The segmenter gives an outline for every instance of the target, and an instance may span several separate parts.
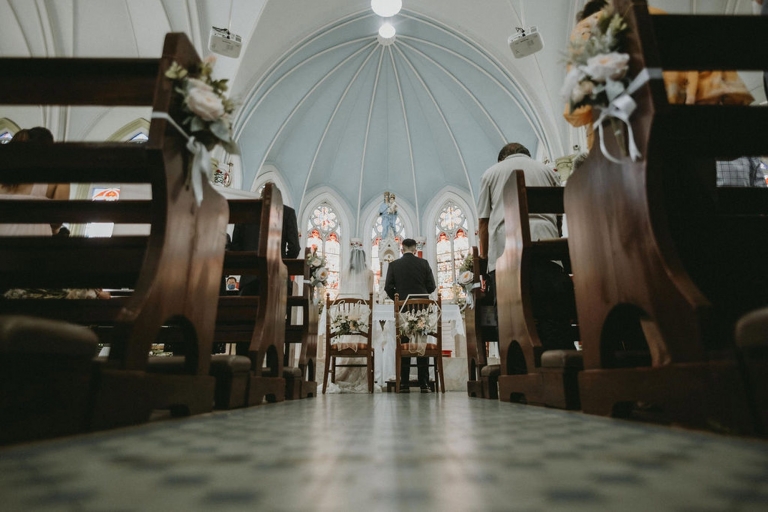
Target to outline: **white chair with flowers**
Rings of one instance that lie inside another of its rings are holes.
[[[374,351],[372,343],[372,331],[371,327],[373,306],[373,299],[371,294],[368,299],[345,297],[332,300],[327,293],[325,312],[326,317],[325,334],[325,368],[323,380],[323,394],[326,393],[329,373],[332,383],[336,383],[336,369],[340,367],[364,367],[369,393],[374,393]],[[364,363],[349,362],[349,359],[365,359]],[[337,358],[344,358],[341,362]]]
[[[443,365],[441,307],[441,298],[439,292],[436,299],[432,299],[427,296],[410,296],[401,301],[397,293],[394,299],[396,335],[397,339],[395,358],[396,367],[395,392],[400,393],[401,362],[403,357],[425,357],[433,359],[428,365],[434,368],[435,391],[445,392]]]

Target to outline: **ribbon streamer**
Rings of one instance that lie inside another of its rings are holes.
[[[605,107],[602,109],[598,118],[594,123],[592,128],[598,130],[600,148],[605,158],[615,163],[620,163],[620,160],[613,157],[607,149],[605,145],[603,126],[603,122],[610,118],[615,118],[620,120],[627,126],[628,132],[628,137],[629,155],[632,161],[637,161],[642,156],[635,142],[633,130],[629,120],[637,105],[631,95],[650,79],[659,79],[663,76],[661,70],[657,68],[644,68],[633,80],[625,90]]]
[[[472,291],[481,287],[481,282],[477,282],[472,284],[472,286],[465,288],[466,292],[466,306],[464,307],[469,307],[470,309],[474,309],[474,301]]]
[[[187,141],[186,148],[193,155],[192,166],[191,170],[187,174],[187,186],[191,185],[197,206],[201,205],[203,198],[203,179],[210,180],[212,179],[210,164],[210,155],[206,147],[193,136],[188,135],[175,121],[171,116],[164,112],[153,112],[151,118],[154,119],[162,119],[168,121]]]

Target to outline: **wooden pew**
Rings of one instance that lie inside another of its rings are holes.
[[[260,199],[244,200],[229,200],[229,224],[259,224],[258,250],[252,251],[226,251],[221,279],[228,275],[250,275],[259,277],[259,294],[255,296],[223,296],[219,298],[215,338],[217,342],[234,343],[237,356],[247,356],[250,360],[250,371],[247,377],[247,395],[244,403],[233,403],[228,406],[259,405],[265,401],[277,402],[285,400],[284,358],[288,271],[281,257],[281,244],[283,205],[280,191],[271,184],[267,184]],[[215,365],[221,360],[226,365],[234,363],[231,357],[216,355],[213,359]],[[237,396],[242,396],[242,383]]]
[[[768,257],[768,194],[765,189],[732,189],[715,187],[715,161],[768,153],[768,109],[741,106],[668,104],[661,74],[653,72],[649,82],[632,95],[638,106],[630,120],[642,158],[635,162],[624,156],[618,165],[603,157],[597,143],[583,166],[571,176],[565,191],[565,205],[571,239],[570,248],[586,370],[578,376],[583,411],[602,415],[651,417],[655,420],[749,434],[756,432],[734,348],[734,324],[741,314],[768,305],[768,269],[759,263]],[[768,33],[768,18],[756,16],[649,16],[646,1],[614,0],[617,12],[623,13],[629,27],[630,77],[644,70],[765,70],[768,50],[762,42],[762,34]],[[627,340],[626,327],[642,328],[651,364],[629,367],[617,357],[617,345]],[[604,137],[608,151],[619,156],[623,150],[609,129]],[[739,37],[711,37],[715,34],[735,34]]]
[[[468,372],[467,390],[470,397],[498,399],[498,377],[500,370],[500,364],[488,365],[488,343],[498,342],[498,328],[494,325],[488,325],[494,309],[491,298],[481,290],[481,276],[487,275],[487,260],[480,259],[477,246],[472,246],[473,260],[473,287],[469,292],[472,296],[472,306],[468,305],[465,311],[465,321],[467,352]]]
[[[0,202],[0,218],[9,223],[113,222],[151,225],[150,235],[106,238],[12,237],[0,240],[0,289],[41,287],[54,288],[131,288],[131,296],[107,300],[6,300],[0,303],[1,312],[62,319],[72,322],[110,327],[99,331],[111,346],[108,360],[96,367],[86,429],[99,429],[143,422],[149,418],[152,409],[169,408],[176,414],[193,414],[212,410],[214,381],[208,374],[219,283],[219,269],[222,265],[227,212],[226,201],[204,182],[202,203],[198,205],[186,178],[191,159],[184,138],[163,118],[153,118],[147,144],[63,142],[51,145],[9,144],[0,146],[0,181],[7,183],[149,183],[153,200],[108,202],[15,200]],[[0,86],[5,91],[0,103],[23,105],[101,105],[118,106],[151,105],[154,113],[182,119],[181,104],[164,72],[175,61],[187,68],[201,60],[184,34],[167,34],[160,59],[0,59]],[[164,325],[178,325],[190,353],[181,374],[153,375],[146,373],[150,349]]]
[[[524,171],[516,170],[510,176],[504,188],[506,241],[504,253],[496,262],[496,275],[501,368],[501,374],[498,378],[499,399],[567,409],[579,409],[577,374],[583,367],[581,353],[575,350],[545,350],[539,337],[531,291],[532,269],[537,259],[561,261],[566,269],[570,268],[568,240],[564,238],[536,241],[531,240],[529,214],[563,214],[563,187],[526,187]]]
[[[305,257],[300,259],[284,259],[289,276],[302,276],[301,294],[292,295],[287,298],[285,342],[284,376],[286,380],[286,399],[295,399],[313,397],[317,394],[316,368],[318,321],[318,308],[314,299],[314,288],[310,284],[310,268]],[[298,366],[291,365],[296,355],[289,349],[292,345],[298,347]],[[301,315],[296,315],[299,310]]]

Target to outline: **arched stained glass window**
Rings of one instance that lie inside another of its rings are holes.
[[[306,246],[326,258],[326,266],[329,273],[326,290],[334,299],[338,292],[341,263],[341,228],[337,214],[329,203],[323,202],[313,210],[307,223],[307,241]]]
[[[10,131],[6,130],[0,130],[0,144],[4,144],[10,142],[10,141],[13,137],[13,135]]]
[[[435,225],[437,269],[437,285],[443,300],[451,300],[458,298],[453,287],[457,280],[460,268],[465,258],[470,253],[470,245],[468,235],[468,223],[466,215],[460,207],[450,200],[442,209],[438,215]],[[463,289],[458,295],[464,295]]]
[[[148,141],[148,137],[145,133],[141,132],[140,132],[128,140],[130,141],[128,142],[143,143],[144,143]]]

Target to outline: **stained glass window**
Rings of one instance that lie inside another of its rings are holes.
[[[341,263],[341,228],[337,214],[330,204],[323,202],[313,210],[307,223],[307,246],[326,258],[326,267],[329,273],[326,290],[334,299],[338,292]]]
[[[141,132],[133,136],[128,142],[144,143],[148,141],[148,137],[145,133]]]
[[[468,234],[468,222],[465,214],[461,208],[450,200],[440,212],[435,224],[437,271],[437,285],[443,300],[452,300],[458,298],[453,288],[457,280],[461,266],[470,249]],[[463,295],[464,291],[460,291],[458,295]]]
[[[0,144],[4,144],[9,142],[13,138],[13,134],[9,131],[5,130],[1,132],[0,133]]]

